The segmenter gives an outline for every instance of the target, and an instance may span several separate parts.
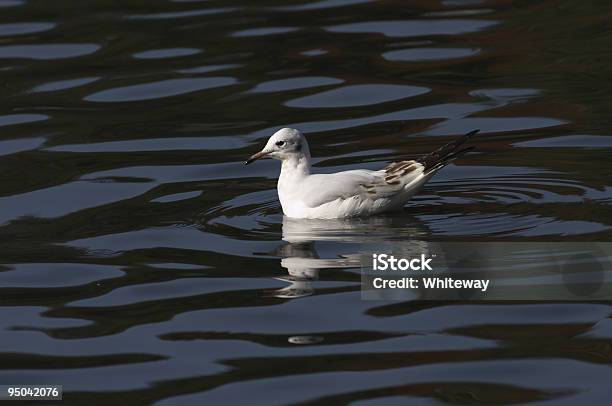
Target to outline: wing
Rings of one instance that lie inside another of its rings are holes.
[[[339,199],[346,199],[358,196],[363,199],[375,200],[395,197],[405,192],[415,193],[437,171],[464,154],[472,150],[472,147],[462,148],[465,143],[480,130],[474,130],[443,146],[431,153],[414,160],[401,161],[392,163],[380,171],[358,170],[347,171],[334,174],[311,175],[304,186],[306,197],[304,201],[307,206],[312,208]]]
[[[402,192],[408,184],[423,174],[423,165],[415,161],[404,161],[391,164],[381,171],[354,170],[331,174],[311,175],[305,187],[306,193],[305,204],[309,207],[317,207],[323,204],[340,199],[346,199],[358,196],[364,199],[375,200],[383,198],[390,198]]]

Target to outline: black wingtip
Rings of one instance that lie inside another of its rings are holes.
[[[444,166],[460,156],[474,149],[473,147],[460,149],[471,137],[480,131],[479,129],[475,129],[457,138],[456,140],[444,145],[433,152],[417,159],[417,161],[423,164],[426,172],[440,168]]]

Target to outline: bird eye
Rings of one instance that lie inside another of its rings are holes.
[[[286,143],[283,141],[280,141],[276,142],[276,145],[279,146],[279,147],[284,145]]]

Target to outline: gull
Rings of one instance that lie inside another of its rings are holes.
[[[473,148],[463,146],[478,130],[470,132],[428,154],[413,160],[393,162],[379,171],[360,169],[328,174],[311,174],[311,156],[306,138],[298,129],[283,128],[273,134],[261,151],[251,156],[245,163],[245,166],[261,158],[272,158],[280,160],[282,164],[277,186],[278,195],[284,215],[291,218],[306,219],[326,219],[356,217],[365,217],[391,211],[401,210],[405,204],[436,172]]]

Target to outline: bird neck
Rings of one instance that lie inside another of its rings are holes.
[[[298,154],[290,156],[286,159],[282,161],[281,172],[280,178],[290,178],[308,176],[310,173],[310,156],[305,154]]]

